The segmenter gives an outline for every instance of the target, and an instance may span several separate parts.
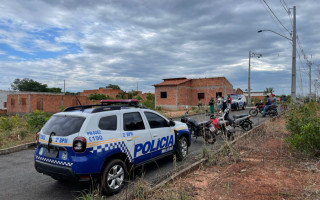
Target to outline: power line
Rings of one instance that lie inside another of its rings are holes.
[[[278,25],[280,29],[279,29],[285,36],[285,34],[283,30],[284,29],[281,29],[280,25],[276,22],[274,18],[266,7],[265,4],[261,1],[263,0],[260,0],[261,3],[266,11],[270,16],[276,25]]]
[[[282,2],[282,0],[280,0],[280,2],[286,12],[288,13],[289,11],[284,5]]]
[[[286,28],[275,14],[268,4],[267,4],[265,0],[262,1],[266,4],[270,11],[278,21],[285,30],[287,30],[287,31],[290,35],[290,31]]]

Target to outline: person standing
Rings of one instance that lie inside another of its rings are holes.
[[[267,95],[267,99],[266,104],[264,108],[264,109],[262,114],[264,118],[266,114],[266,111],[270,108],[271,104],[271,98],[270,100],[269,95]]]
[[[202,107],[202,102],[200,98],[198,101],[198,109],[200,110]]]
[[[231,111],[232,99],[230,95],[228,95],[227,100],[227,106],[229,110],[230,113]]]
[[[272,105],[275,106],[277,105],[277,100],[275,94],[270,95],[272,96]]]
[[[212,96],[209,102],[210,110],[210,114],[213,114],[214,112],[214,106],[215,102],[213,98]]]
[[[218,96],[217,103],[217,110],[221,111],[222,109],[222,104],[223,104],[221,96]]]

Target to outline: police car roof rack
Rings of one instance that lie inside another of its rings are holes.
[[[122,99],[120,100],[102,100],[100,101],[101,105],[117,105],[130,106],[139,107],[139,101],[135,99]]]
[[[99,105],[87,105],[75,106],[69,107],[63,110],[65,111],[62,112],[66,112],[78,110],[82,110],[95,107],[100,106],[102,105],[97,104]]]

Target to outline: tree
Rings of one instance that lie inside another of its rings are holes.
[[[61,93],[61,88],[47,88],[48,93],[49,92],[56,93]]]
[[[133,99],[136,95],[137,97],[138,92],[136,91],[130,91],[132,92],[128,92],[127,95],[128,99]]]
[[[15,79],[12,84],[11,82],[11,87],[13,90],[24,91],[42,92],[47,92],[48,90],[47,85],[45,84],[40,83],[31,79],[25,78],[21,80],[19,79]]]
[[[119,92],[116,96],[117,99],[127,99],[127,93],[125,92]]]
[[[111,99],[110,96],[107,95],[107,97],[105,94],[101,94],[93,93],[95,94],[90,94],[88,97],[89,100],[100,100],[107,99]]]
[[[139,101],[143,100],[141,96],[136,96],[135,99],[137,99]]]
[[[106,86],[106,88],[110,88],[116,90],[121,90],[119,86],[114,84],[110,84]]]
[[[146,98],[148,99],[141,103],[143,104],[143,105],[150,109],[154,109],[155,107],[155,95],[150,93],[148,93]]]
[[[272,93],[270,94],[274,93],[274,89],[272,87],[270,88],[266,88],[264,92],[264,94],[267,94]]]

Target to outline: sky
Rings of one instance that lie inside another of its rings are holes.
[[[244,92],[248,87],[249,51],[253,52],[250,62],[251,68],[251,87],[253,92],[260,92],[270,87],[274,88],[276,94],[291,94],[292,46],[291,41],[293,6],[296,6],[297,42],[297,94],[307,94],[309,90],[309,67],[306,63],[311,61],[312,85],[316,79],[320,63],[320,3],[316,0],[222,0],[195,0],[51,0],[0,0],[0,90],[11,90],[11,84],[15,79],[29,78],[52,87],[58,87],[65,91],[78,92],[88,89],[95,89],[111,84],[119,85],[124,91],[139,90],[146,92],[154,92],[153,85],[161,82],[165,78],[185,77],[189,78],[226,77],[235,89],[240,87]],[[260,29],[274,31],[288,39],[269,31],[258,33]],[[263,54],[259,59],[255,54]]]

